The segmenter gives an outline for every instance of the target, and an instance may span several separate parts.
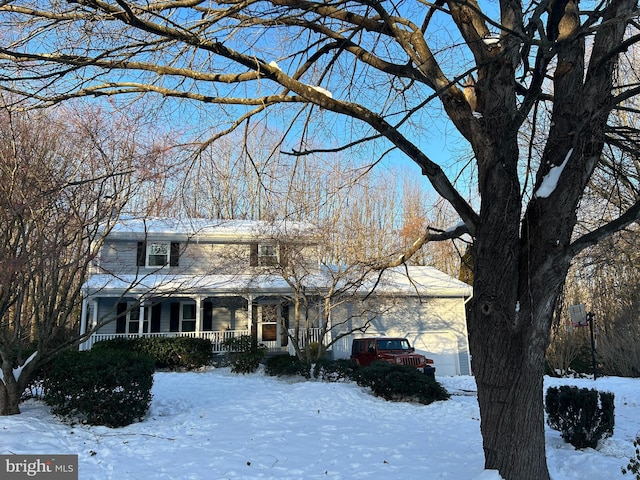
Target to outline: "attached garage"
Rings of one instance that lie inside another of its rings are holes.
[[[366,322],[358,314],[359,310],[368,312],[368,327],[364,333],[357,332],[347,336],[333,346],[333,358],[349,358],[351,341],[355,337],[392,336],[406,337],[417,351],[434,360],[437,376],[471,375],[466,320],[465,306],[472,294],[472,287],[431,267],[405,267],[386,271],[367,300],[360,304],[355,300],[346,305],[331,312],[334,325],[344,321],[344,329],[354,329]]]
[[[454,333],[449,331],[433,331],[429,332],[410,332],[406,336],[417,353],[422,353],[425,357],[433,359],[439,376],[452,376],[460,374],[460,362],[458,345],[458,341]]]

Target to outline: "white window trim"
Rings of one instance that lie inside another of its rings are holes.
[[[194,332],[197,325],[197,302],[193,301],[180,301],[179,322],[179,328],[180,332],[185,331],[183,327],[184,327],[184,322],[186,321],[190,322],[194,322]],[[187,305],[193,305],[193,310],[194,314],[193,318],[184,318],[184,307]]]
[[[171,242],[157,242],[151,241],[146,243],[145,262],[146,267],[151,268],[158,268],[169,267],[171,260]],[[160,245],[166,247],[166,260],[163,264],[159,265],[152,265],[150,262],[150,258],[155,255],[152,252],[155,245]]]
[[[125,332],[129,334],[138,333],[140,328],[139,318],[134,318],[133,315],[137,315],[139,317],[141,305],[135,302],[127,302],[126,324],[125,328]],[[149,332],[149,312],[150,308],[144,307],[143,312],[143,333]],[[130,331],[130,323],[138,323],[138,328],[135,329],[135,331]]]

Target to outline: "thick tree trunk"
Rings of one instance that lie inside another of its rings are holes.
[[[518,333],[489,331],[483,320],[477,321],[480,306],[476,306],[470,322],[477,324],[470,334],[473,373],[476,377],[486,468],[497,470],[505,480],[549,480],[546,461],[543,400],[544,349],[542,344],[535,346],[530,344]]]
[[[550,327],[554,306],[568,267],[559,254],[552,251],[542,254],[539,249],[533,256],[526,242],[511,238],[511,234],[502,235],[495,233],[491,236],[476,238],[474,293],[468,317],[472,368],[477,383],[486,469],[498,470],[504,480],[549,480],[546,459],[543,392],[544,360],[550,337]],[[510,227],[503,224],[500,228],[503,232],[508,231]],[[536,233],[541,234],[545,225],[540,225]],[[522,258],[536,258],[533,264]],[[527,253],[520,256],[520,247]]]

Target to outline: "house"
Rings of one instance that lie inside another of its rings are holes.
[[[121,218],[107,234],[83,290],[81,333],[92,333],[79,348],[88,350],[95,342],[120,337],[153,336],[190,336],[210,339],[215,352],[222,352],[222,342],[229,337],[251,335],[272,351],[294,352],[290,339],[296,319],[302,317],[312,325],[304,343],[320,340],[324,330],[320,328],[329,275],[320,262],[319,240],[312,225],[305,223],[152,218]],[[439,374],[469,374],[469,365],[464,306],[471,294],[470,287],[430,267],[410,267],[406,269],[392,269],[359,282],[348,298],[336,303],[327,316],[331,329],[323,335],[323,344],[333,343],[330,348],[335,358],[348,358],[352,335],[388,334],[408,336],[418,349],[427,352],[439,362]],[[302,310],[293,308],[293,293],[297,287],[289,275],[295,269],[308,301]],[[349,332],[365,325],[366,331]]]

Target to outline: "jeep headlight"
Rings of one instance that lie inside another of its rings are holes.
[[[396,363],[401,364],[402,362],[401,358],[399,357],[396,358]]]

